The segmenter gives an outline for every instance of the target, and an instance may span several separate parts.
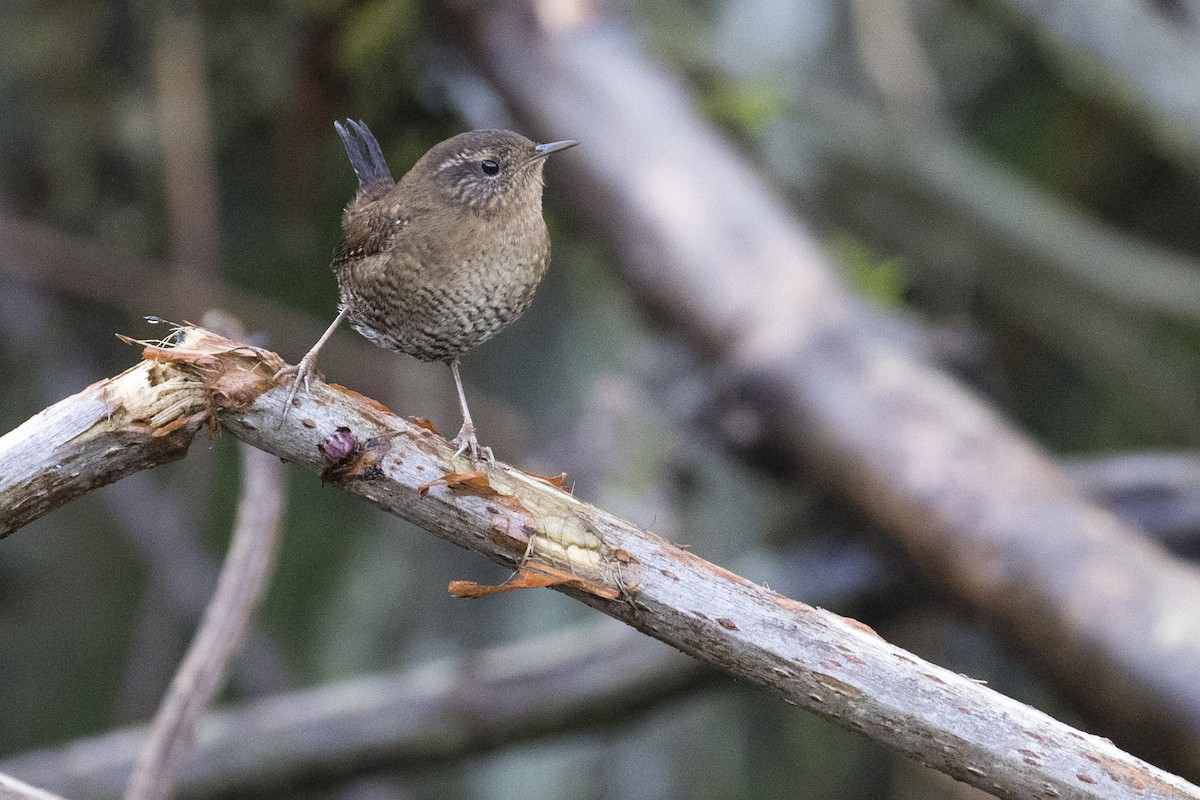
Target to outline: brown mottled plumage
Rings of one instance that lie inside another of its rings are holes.
[[[331,264],[340,286],[341,310],[335,322],[297,366],[282,369],[277,377],[296,374],[288,406],[314,370],[317,352],[343,318],[373,343],[428,361],[442,360],[451,365],[465,421],[454,443],[474,459],[491,452],[478,445],[458,371],[458,357],[495,335],[525,312],[550,262],[550,244],[541,208],[545,156],[576,144],[572,141],[538,145],[515,132],[485,129],[461,134],[432,147],[399,182],[394,182],[377,143],[364,123],[349,121],[350,130],[335,122],[359,181],[358,192],[342,216],[343,237]]]

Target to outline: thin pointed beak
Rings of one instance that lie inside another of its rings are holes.
[[[565,140],[549,143],[536,145],[534,158],[543,158],[555,152],[567,149],[580,143],[575,140]]]

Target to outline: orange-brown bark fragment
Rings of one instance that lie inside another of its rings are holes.
[[[206,410],[192,415],[181,416],[153,431],[152,438],[156,438],[170,435],[173,432],[194,422],[199,423],[203,422],[205,418],[209,416],[210,412]]]
[[[440,436],[441,434],[431,422],[431,421],[425,418],[413,416],[414,417],[410,417],[410,421],[417,426],[434,434]]]
[[[882,639],[880,635],[869,626],[862,622],[853,618],[847,617],[842,617],[843,620],[851,626],[871,635],[877,638]]]
[[[516,578],[499,585],[487,585],[469,581],[451,581],[448,587],[450,593],[456,597],[472,599],[509,591],[563,585],[572,587],[604,599],[615,600],[620,596],[617,590],[594,581],[580,577],[547,564],[538,563],[529,565],[519,570]]]
[[[487,585],[465,580],[451,581],[448,586],[449,591],[453,596],[466,599],[474,599],[490,595],[511,591],[534,588],[542,588],[562,583],[562,579],[536,573],[523,569],[514,579],[498,585]]]
[[[386,406],[375,399],[336,383],[330,383],[329,386],[335,390],[361,401],[376,410],[393,416],[393,412]]]
[[[573,494],[572,489],[567,481],[567,474],[563,472],[556,476],[545,476],[532,472],[521,470],[522,473],[539,481],[547,484],[554,488],[569,494]]]
[[[454,492],[482,497],[492,497],[503,498],[508,497],[496,491],[482,472],[475,471],[464,473],[449,473],[440,479],[423,484],[418,487],[419,496],[425,496],[432,487],[444,486]]]
[[[185,341],[168,347],[156,342],[140,341],[118,334],[118,338],[125,343],[143,345],[143,359],[153,362],[188,365],[194,369],[207,391],[211,394],[213,404],[225,408],[246,409],[264,392],[273,387],[267,377],[274,372],[273,365],[265,365],[260,351],[230,341],[231,346],[215,349],[217,343],[229,341],[210,336],[213,347],[207,350],[190,349],[191,345]],[[235,361],[247,362],[252,360],[256,365],[247,370],[244,364],[229,363]],[[261,364],[266,367],[263,373],[257,372],[256,367]]]

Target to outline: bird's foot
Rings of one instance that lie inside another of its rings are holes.
[[[310,358],[308,353],[297,365],[286,365],[275,373],[272,380],[276,382],[286,381],[290,377],[294,375],[291,388],[287,396],[284,407],[284,417],[292,407],[302,385],[306,394],[310,388],[310,380],[316,373],[315,364],[316,358]]]
[[[450,443],[456,446],[455,456],[466,454],[473,463],[485,459],[491,465],[495,465],[495,458],[491,447],[481,447],[476,437],[474,424],[465,421],[460,430]]]

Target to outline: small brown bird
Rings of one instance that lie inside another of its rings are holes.
[[[364,123],[347,120],[348,127],[334,122],[358,179],[358,191],[342,216],[343,237],[331,263],[340,288],[340,309],[335,321],[297,365],[283,368],[274,377],[296,376],[285,409],[290,407],[302,383],[307,388],[320,349],[344,319],[371,342],[427,361],[444,360],[453,372],[464,422],[452,443],[473,460],[492,457],[490,449],[479,446],[459,372],[459,357],[514,322],[527,308],[550,263],[550,243],[542,212],[543,169],[547,155],[578,144],[573,140],[539,144],[511,131],[490,129],[467,132],[441,142],[428,151],[398,183],[393,179],[377,141]]]

